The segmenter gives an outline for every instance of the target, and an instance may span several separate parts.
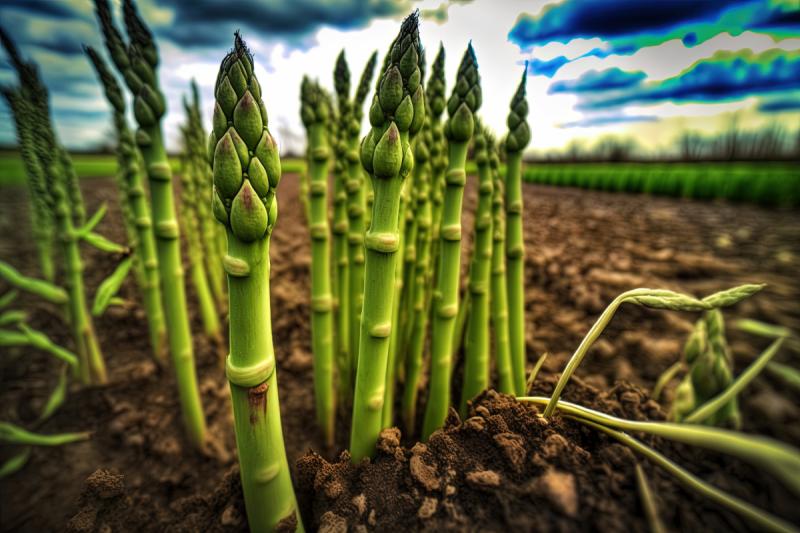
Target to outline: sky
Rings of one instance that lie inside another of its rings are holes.
[[[478,59],[484,97],[480,113],[484,122],[502,136],[509,102],[526,67],[532,137],[531,154],[566,148],[571,142],[590,143],[607,135],[632,136],[646,151],[667,148],[684,130],[709,134],[726,130],[734,119],[741,128],[757,128],[777,122],[791,132],[800,127],[800,0],[138,0],[139,11],[156,35],[161,54],[160,79],[169,110],[164,123],[169,150],[180,150],[179,126],[185,119],[181,102],[193,78],[199,84],[206,126],[210,126],[214,84],[220,61],[232,46],[234,30],[239,30],[253,52],[272,131],[284,152],[303,150],[304,134],[299,114],[299,92],[302,75],[310,75],[333,91],[332,74],[336,57],[344,48],[354,86],[370,54],[377,49],[381,61],[404,16],[418,8],[421,15],[420,36],[431,63],[441,41],[446,50],[447,92],[452,88],[460,57],[471,40]],[[88,44],[104,50],[90,0],[3,0],[0,4],[0,23],[15,39],[24,56],[36,61],[50,90],[53,115],[62,142],[70,148],[84,149],[115,144],[110,112],[81,45]],[[5,101],[0,102],[0,145],[14,144],[15,132]],[[13,84],[17,81],[4,53],[0,51],[0,84]],[[111,0],[118,18],[120,14],[119,0]]]

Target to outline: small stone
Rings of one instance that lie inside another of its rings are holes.
[[[344,489],[339,481],[334,478],[325,484],[324,489],[324,493],[326,497],[330,500],[335,500],[343,493]]]
[[[499,487],[501,481],[500,476],[497,472],[489,470],[484,470],[480,471],[474,471],[467,474],[466,478],[468,483],[479,488],[490,488]]]
[[[359,517],[365,513],[366,509],[367,502],[365,494],[362,493],[352,498],[352,503],[356,509],[357,513]]]
[[[445,492],[446,496],[451,496],[455,494],[456,492],[456,487],[452,485],[447,485],[445,489]]]
[[[465,429],[469,429],[478,432],[484,431],[486,424],[486,419],[479,416],[474,416],[464,421],[463,426]]]
[[[431,491],[438,490],[440,486],[437,469],[435,466],[431,466],[425,463],[420,455],[413,455],[410,460],[409,465],[411,474],[425,489]]]
[[[501,449],[506,459],[511,465],[516,472],[521,472],[524,465],[526,455],[525,442],[523,437],[514,433],[506,432],[508,433],[500,433],[494,436],[494,441]]]
[[[379,435],[377,444],[376,446],[379,451],[389,454],[393,454],[394,450],[400,446],[401,431],[397,428],[393,427],[382,430]]]
[[[165,438],[156,440],[152,447],[153,451],[157,454],[163,456],[179,456],[181,453],[181,447],[178,441],[173,437],[167,437]]]
[[[242,518],[241,514],[235,506],[231,504],[226,507],[223,512],[220,518],[221,524],[224,526],[239,526],[242,522]]]
[[[345,518],[330,511],[323,513],[320,519],[319,533],[347,533],[347,523]]]
[[[549,459],[554,459],[563,456],[567,451],[569,447],[569,444],[565,438],[559,434],[553,433],[547,437],[542,447],[542,451],[544,456]]]
[[[430,497],[426,497],[419,508],[417,514],[420,519],[427,519],[433,516],[436,512],[438,505],[438,500],[434,498]]]
[[[101,499],[109,499],[123,494],[125,487],[124,482],[124,478],[121,474],[105,469],[98,469],[91,474],[86,480],[87,488],[92,493]]]
[[[575,485],[575,479],[572,474],[549,469],[537,482],[539,488],[546,496],[553,506],[563,514],[569,517],[575,517],[578,509],[578,497]]]

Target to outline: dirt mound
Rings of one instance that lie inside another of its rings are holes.
[[[649,530],[636,487],[634,470],[637,459],[632,451],[598,432],[557,416],[547,420],[540,417],[536,408],[490,390],[476,399],[463,423],[452,408],[444,428],[434,433],[426,444],[418,443],[410,448],[400,446],[400,432],[395,427],[382,432],[375,458],[354,465],[346,451],[333,464],[312,451],[297,463],[299,495],[308,527],[322,531],[509,531],[602,531]],[[647,463],[642,462],[657,495],[662,519],[668,524],[680,524],[682,530],[746,530],[739,517],[675,486],[674,481]],[[578,380],[572,383],[569,398],[629,419],[663,419],[663,411],[641,389],[622,382],[604,394]],[[791,498],[781,497],[780,487],[757,477],[754,482],[774,497],[760,503],[800,520],[800,514],[792,510]],[[680,462],[701,469],[706,455],[696,450],[684,450]],[[727,471],[742,475],[748,468],[717,456]],[[667,443],[651,438],[642,439],[674,456],[678,451]],[[737,485],[736,478],[726,478],[717,472],[714,476],[725,485]],[[545,387],[552,388],[552,379]]]

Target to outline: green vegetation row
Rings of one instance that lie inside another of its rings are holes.
[[[72,153],[71,157],[74,169],[80,179],[113,177],[117,172],[117,156],[113,154],[94,154]],[[22,186],[26,184],[27,178],[24,163],[18,151],[0,151],[0,186]],[[307,165],[303,159],[282,159],[282,170],[287,173],[302,173]],[[181,155],[169,156],[169,162],[173,173],[178,174],[182,173],[182,159]]]
[[[689,198],[706,200],[721,199],[737,202],[748,202],[769,206],[794,207],[800,205],[800,173],[796,165],[787,163],[635,163],[533,164],[527,168],[524,176],[526,181],[539,184],[618,192],[640,193],[679,198]]]

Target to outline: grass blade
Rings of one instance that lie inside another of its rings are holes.
[[[99,287],[96,293],[92,308],[92,316],[101,316],[110,304],[112,299],[116,294],[127,277],[131,269],[133,257],[129,256],[119,263],[114,272],[103,281]]]
[[[0,480],[11,475],[23,468],[29,459],[31,452],[31,448],[28,445],[16,453],[2,464],[0,467]]]
[[[25,276],[19,272],[6,262],[0,260],[0,278],[4,279],[11,285],[19,289],[36,295],[55,304],[65,304],[68,300],[68,294],[64,289],[46,281]]]
[[[68,383],[68,372],[67,374],[68,365],[64,364],[61,368],[59,375],[59,379],[56,386],[50,395],[39,417],[38,421],[43,422],[55,413],[55,411],[65,402]]]
[[[41,446],[59,446],[65,444],[87,440],[91,436],[90,432],[81,432],[46,435],[39,434],[27,431],[23,428],[7,422],[0,422],[0,442],[4,443],[13,444]]]
[[[558,409],[568,415],[592,421],[599,424],[624,431],[639,431],[683,443],[704,448],[734,456],[763,468],[781,480],[795,493],[800,495],[800,450],[790,445],[765,437],[750,435],[735,431],[712,427],[692,424],[625,420],[578,405],[560,400],[557,405]],[[528,402],[540,405],[548,405],[549,397],[518,397],[519,401]]]
[[[658,514],[658,510],[655,498],[643,469],[637,461],[635,468],[637,482],[637,486],[642,503],[643,508],[651,533],[666,533],[666,529]]]
[[[582,418],[568,416],[572,419],[603,432],[642,455],[671,474],[687,488],[698,493],[738,514],[765,531],[786,532],[798,531],[793,525],[784,520],[758,508],[705,482],[647,445],[624,433]]]

